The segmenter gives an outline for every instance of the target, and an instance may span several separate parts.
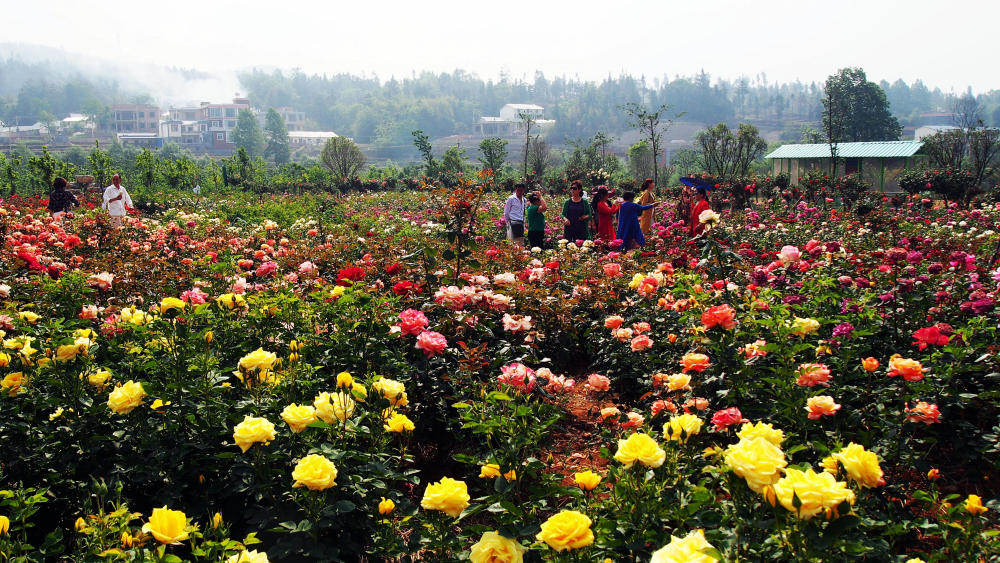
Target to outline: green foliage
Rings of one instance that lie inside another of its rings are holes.
[[[898,140],[902,132],[902,128],[897,119],[890,112],[885,93],[878,85],[867,80],[865,72],[860,68],[845,68],[827,78],[823,103],[823,128],[830,143],[844,142]]]
[[[289,136],[284,121],[274,108],[269,108],[265,119],[264,136],[266,144],[264,151],[264,157],[279,165],[286,163],[290,160]]]
[[[507,147],[508,141],[497,137],[487,137],[480,142],[479,149],[482,155],[479,159],[483,169],[493,170],[498,173],[501,171],[508,155]]]
[[[323,164],[338,178],[346,179],[355,177],[360,169],[364,166],[366,159],[358,146],[350,139],[338,136],[330,139],[324,145],[321,158]]]
[[[265,140],[264,135],[256,118],[252,111],[248,109],[241,109],[238,114],[236,126],[232,132],[232,142],[238,147],[244,148],[251,157],[261,156],[265,147]]]

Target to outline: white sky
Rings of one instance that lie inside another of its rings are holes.
[[[491,79],[503,72],[532,81],[536,69],[550,78],[559,75],[595,80],[626,72],[649,79],[708,71],[715,79],[766,74],[768,81],[821,81],[841,67],[862,66],[871,81],[922,78],[928,87],[960,92],[970,85],[976,93],[1000,87],[995,58],[997,41],[988,29],[1000,21],[1000,3],[989,0],[825,0],[763,0],[755,3],[736,0],[653,0],[573,1],[519,0],[489,1],[286,0],[282,1],[180,0],[153,3],[139,0],[0,0],[0,41],[47,45],[86,55],[127,62],[144,62],[210,71],[260,67],[299,68],[308,73],[373,73],[384,79],[409,75],[413,70],[452,71],[459,68]]]

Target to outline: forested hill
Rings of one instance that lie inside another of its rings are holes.
[[[319,128],[334,130],[363,142],[384,145],[410,144],[410,131],[421,128],[433,138],[470,132],[478,117],[495,115],[505,103],[533,103],[545,107],[545,117],[557,121],[551,136],[555,142],[592,136],[597,130],[617,134],[629,128],[620,106],[635,101],[653,107],[668,103],[676,113],[684,112],[684,120],[704,124],[750,120],[773,129],[789,129],[797,135],[800,123],[819,123],[823,85],[819,83],[770,83],[763,74],[731,81],[712,78],[705,70],[695,76],[654,79],[624,75],[594,82],[562,77],[548,78],[538,71],[532,81],[503,78],[495,82],[457,69],[454,73],[424,73],[386,80],[347,74],[328,75],[256,71],[240,74],[240,81],[254,102],[262,107],[291,106],[305,112]],[[930,89],[919,80],[909,85],[898,79],[892,84],[882,80],[892,112],[906,126],[921,112],[949,109],[951,96],[936,88]],[[1000,126],[1000,90],[978,96],[988,121]]]
[[[401,79],[348,74],[310,75],[300,72],[252,70],[240,73],[208,73],[147,65],[134,68],[88,61],[65,52],[36,54],[34,60],[20,56],[9,43],[0,57],[0,120],[5,122],[53,119],[75,111],[98,117],[99,124],[109,119],[109,106],[114,103],[152,101],[166,107],[205,100],[224,102],[237,90],[248,95],[257,108],[289,106],[306,113],[309,128],[334,131],[378,146],[411,145],[411,131],[421,128],[432,138],[471,133],[479,116],[495,116],[506,103],[533,103],[545,107],[545,118],[557,120],[549,138],[558,145],[568,140],[589,138],[599,130],[616,136],[629,128],[621,106],[634,101],[653,108],[665,103],[695,126],[750,120],[763,130],[784,131],[783,138],[797,141],[802,124],[819,124],[823,83],[773,83],[763,73],[731,80],[714,77],[705,71],[693,76],[650,78],[623,75],[592,82],[564,76],[548,78],[538,71],[532,79],[505,77],[493,81],[462,70],[437,74],[423,71]],[[918,113],[950,109],[951,95],[917,81],[908,84],[900,80],[882,83],[892,112],[904,126],[913,123]],[[987,124],[1000,125],[1000,90],[977,96]]]

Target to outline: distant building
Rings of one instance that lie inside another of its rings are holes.
[[[292,147],[299,146],[321,145],[325,144],[328,139],[340,136],[334,132],[320,131],[289,131],[289,142]]]
[[[276,108],[277,113],[281,116],[285,124],[286,128],[289,132],[296,131],[304,131],[306,116],[304,112],[296,111],[289,107]]]
[[[915,121],[915,125],[918,127],[928,125],[954,125],[958,119],[958,114],[951,112],[925,112],[920,114]]]
[[[500,110],[500,116],[483,116],[478,119],[475,128],[476,133],[483,136],[511,136],[523,131],[524,122],[521,116],[526,115],[534,119],[538,131],[542,132],[555,124],[555,120],[544,119],[544,107],[532,104],[506,104]]]
[[[117,133],[116,136],[119,142],[124,146],[130,146],[154,149],[163,147],[164,139],[155,133]]]
[[[29,125],[0,126],[0,138],[9,141],[14,141],[18,139],[36,139],[48,134],[49,132],[48,128],[40,122]]]
[[[962,128],[952,125],[925,125],[916,128],[914,131],[914,140],[919,141],[926,137],[942,132],[959,130]]]
[[[157,134],[159,130],[160,110],[158,106],[146,104],[116,104],[111,107],[113,122],[113,129],[115,133],[150,133]]]
[[[206,150],[217,151],[232,151],[236,148],[232,140],[232,131],[236,128],[239,110],[251,110],[249,98],[235,97],[231,104],[214,104],[207,102],[202,102],[199,108],[199,126],[203,136],[203,146]]]
[[[927,157],[921,151],[923,141],[882,141],[880,142],[853,142],[837,144],[837,155],[844,174],[860,174],[864,180],[883,191],[890,192],[899,192],[897,177],[904,170],[916,168],[926,162]],[[793,184],[810,170],[830,170],[831,151],[829,144],[786,144],[763,157],[772,161],[772,170],[774,174],[785,173],[789,175]]]

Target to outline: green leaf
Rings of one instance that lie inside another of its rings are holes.
[[[471,407],[471,405],[467,403],[463,402],[459,402],[451,405],[453,408],[458,409],[467,409]]]
[[[511,401],[514,399],[502,391],[492,391],[487,395],[486,399],[492,401]]]

